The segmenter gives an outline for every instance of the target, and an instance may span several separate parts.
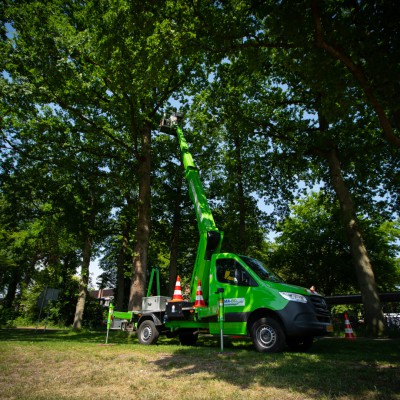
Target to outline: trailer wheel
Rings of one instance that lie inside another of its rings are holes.
[[[283,351],[282,350],[285,344],[285,334],[279,322],[272,318],[262,318],[256,321],[253,325],[251,329],[251,334],[253,341],[255,347],[257,351],[262,352],[271,353]]]
[[[186,346],[192,346],[196,345],[198,338],[198,334],[197,330],[188,329],[186,330],[181,330],[179,333],[179,338],[181,345]]]
[[[139,342],[140,343],[146,345],[155,344],[157,341],[159,336],[159,332],[154,323],[152,320],[146,320],[142,322],[138,328],[137,334]]]
[[[313,343],[313,338],[312,336],[310,337],[290,338],[287,339],[287,344],[290,350],[294,352],[307,352],[311,347]]]

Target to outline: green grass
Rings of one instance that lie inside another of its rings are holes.
[[[26,329],[0,330],[0,398],[5,399],[161,399],[165,400],[206,399],[365,399],[400,399],[400,340],[381,340],[330,338],[318,340],[310,353],[300,353],[260,354],[253,350],[249,340],[226,340],[224,352],[220,352],[218,338],[200,337],[197,347],[182,347],[176,339],[161,338],[156,346],[139,346],[135,335],[114,331],[110,332],[109,345],[105,345],[105,332],[84,332],[76,333],[66,330],[37,331]]]

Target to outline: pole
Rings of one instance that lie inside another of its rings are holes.
[[[44,304],[46,300],[47,294],[47,290],[48,288],[46,284],[45,289],[43,293],[42,292],[43,296],[41,304],[39,314],[35,331],[35,333],[37,333],[38,327],[44,305]],[[46,325],[45,327],[44,331],[46,329]]]
[[[222,288],[218,288],[216,294],[219,294],[219,298],[218,315],[218,320],[220,324],[220,338],[221,352],[223,352],[224,348],[223,338],[224,334],[224,300],[223,295],[224,289]]]
[[[46,332],[47,323],[48,321],[49,311],[47,308],[47,311],[45,321],[44,328],[44,332]]]
[[[112,303],[110,303],[109,308],[107,323],[107,327],[106,342],[105,344],[108,344],[108,340],[110,327],[113,316],[113,311],[114,307]]]

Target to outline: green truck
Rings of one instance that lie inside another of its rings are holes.
[[[251,337],[255,348],[260,352],[280,352],[287,346],[291,350],[307,350],[312,344],[315,337],[324,336],[333,330],[329,310],[323,297],[313,290],[287,284],[274,274],[261,262],[253,258],[237,254],[220,252],[224,233],[217,228],[195,165],[180,125],[181,117],[180,113],[173,113],[168,119],[163,118],[160,131],[174,134],[178,138],[190,196],[193,202],[198,224],[200,238],[190,286],[190,299],[178,301],[164,296],[148,296],[143,299],[142,310],[127,312],[109,311],[114,318],[122,319],[126,325],[137,331],[139,342],[143,344],[155,344],[160,334],[179,335],[180,342],[184,345],[194,345],[200,332],[216,335],[225,335]],[[205,303],[199,307],[195,306],[199,283],[201,283],[201,296]]]

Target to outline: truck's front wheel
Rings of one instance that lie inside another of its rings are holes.
[[[146,345],[155,344],[157,341],[159,336],[159,332],[154,323],[152,320],[145,320],[139,325],[137,333],[138,337],[139,343]]]
[[[272,318],[266,317],[268,318],[262,318],[254,323],[251,329],[251,334],[253,341],[255,347],[257,351],[262,352],[266,352],[271,353],[283,351],[282,350],[285,344],[285,334],[279,322]]]

